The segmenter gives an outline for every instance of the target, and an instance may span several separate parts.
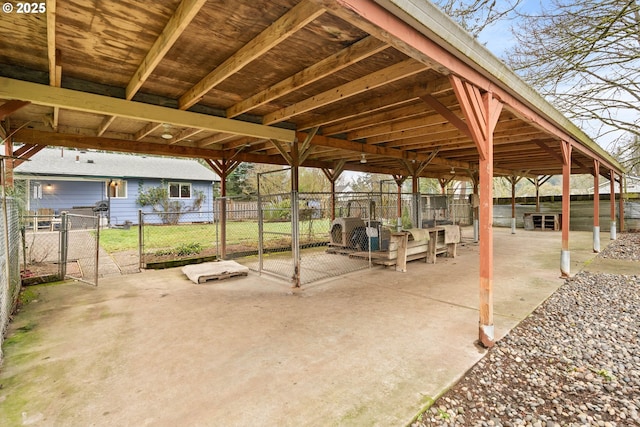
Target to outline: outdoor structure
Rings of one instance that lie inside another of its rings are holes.
[[[292,196],[298,191],[297,169],[301,166],[321,168],[333,185],[344,169],[391,174],[399,187],[410,176],[416,193],[419,177],[471,180],[474,185],[480,247],[480,341],[486,346],[494,344],[493,300],[492,177],[508,176],[514,184],[523,177],[534,179],[559,174],[563,176],[563,195],[568,196],[571,173],[592,173],[597,189],[600,175],[618,182],[624,171],[618,163],[523,82],[499,60],[430,3],[405,0],[241,0],[226,4],[196,0],[156,2],[140,8],[138,3],[125,0],[80,7],[72,2],[46,2],[46,10],[28,14],[3,14],[0,29],[0,111],[7,155],[28,159],[47,145],[153,154],[204,159],[221,178],[221,193],[226,194],[225,180],[240,162],[287,164],[292,168]],[[569,276],[569,197],[563,197],[561,273]],[[594,205],[594,250],[599,250],[599,211]],[[298,207],[292,203],[293,238],[296,243]],[[616,230],[614,196],[611,207],[612,236]],[[220,239],[226,240],[223,222]]]
[[[214,197],[214,186],[219,177],[209,169],[195,160],[161,157],[149,157],[106,152],[70,150],[49,148],[40,151],[14,170],[14,181],[23,180],[26,193],[26,210],[34,213],[46,211],[58,215],[63,211],[87,214],[97,213],[104,218],[105,225],[119,225],[138,222],[138,210],[151,211],[151,206],[141,207],[137,202],[139,191],[155,187],[165,186],[170,201],[178,201],[183,205],[183,209],[195,212],[207,212],[203,221],[213,221],[211,215]]]

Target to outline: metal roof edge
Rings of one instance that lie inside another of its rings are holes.
[[[418,31],[442,46],[460,60],[485,76],[502,83],[501,88],[542,115],[568,133],[583,145],[609,161],[625,173],[625,168],[614,158],[523,80],[516,73],[440,9],[428,0],[372,0],[382,7],[391,12]]]

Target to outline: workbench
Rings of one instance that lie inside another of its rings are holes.
[[[437,255],[446,253],[448,257],[456,257],[457,245],[460,240],[460,231],[459,226],[446,225],[422,229],[414,229],[406,231],[391,233],[389,247],[389,251],[377,251],[371,252],[371,259],[373,263],[387,266],[395,265],[397,271],[406,272],[406,263],[413,260],[424,259],[426,263],[436,264]],[[353,257],[360,257],[365,258],[369,257],[369,252],[357,252],[349,255]]]
[[[557,231],[561,229],[561,222],[562,214],[553,212],[540,213],[538,212],[527,212],[523,215],[525,231],[527,230]]]

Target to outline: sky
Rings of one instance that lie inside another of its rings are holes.
[[[478,36],[478,40],[483,44],[495,55],[502,59],[507,49],[513,46],[516,41],[512,34],[511,29],[512,26],[517,27],[520,23],[516,20],[500,20],[484,29]],[[523,12],[535,12],[540,10],[542,5],[548,6],[552,3],[548,0],[523,0],[519,8]]]

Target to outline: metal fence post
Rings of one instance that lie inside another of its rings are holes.
[[[143,213],[141,209],[138,209],[138,225],[139,223],[138,232],[138,240],[139,262],[139,270],[142,270],[143,266],[143,250],[144,242],[143,238],[144,234],[143,230],[144,226],[144,217]]]
[[[258,191],[257,201],[258,221],[258,273],[262,274],[264,259],[263,260],[264,237],[264,222],[262,203],[262,197]],[[257,175],[258,181],[258,188],[260,188],[259,185],[260,174]]]
[[[61,215],[60,247],[59,252],[59,260],[60,258],[59,266],[60,266],[59,270],[60,278],[61,280],[65,278],[67,273],[68,243],[68,219],[67,212],[62,212]]]
[[[299,233],[299,216],[298,195],[298,191],[292,191],[291,196],[291,218],[292,240],[292,250],[294,267],[293,278],[292,276],[293,287],[298,288],[300,287],[300,256]]]
[[[422,223],[421,212],[422,214],[421,200],[422,200],[420,191],[415,193],[413,193],[413,197],[414,209],[413,208],[414,216],[414,227],[417,228],[422,228]]]
[[[99,273],[99,262],[100,240],[100,221],[101,217],[99,215],[95,217],[96,240],[95,253],[95,271],[94,284],[97,288],[98,285]]]

